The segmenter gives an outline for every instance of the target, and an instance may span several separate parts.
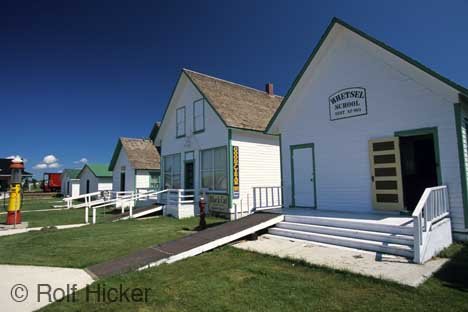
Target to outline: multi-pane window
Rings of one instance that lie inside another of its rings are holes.
[[[193,132],[200,132],[204,130],[205,128],[204,103],[205,103],[204,99],[196,100],[193,104]]]
[[[210,190],[217,191],[227,191],[227,156],[226,147],[221,147],[212,149],[201,151],[201,182],[202,188],[206,188]]]
[[[150,188],[153,190],[159,190],[159,173],[155,172],[150,172]]]
[[[185,118],[185,107],[181,107],[176,110],[176,135],[177,137],[181,137],[185,136],[186,125]]]
[[[181,189],[181,161],[180,154],[173,154],[175,155],[164,156],[163,160],[164,172],[164,189]]]

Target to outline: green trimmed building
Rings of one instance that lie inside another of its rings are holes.
[[[100,191],[112,191],[112,172],[108,170],[108,164],[86,164],[81,170],[78,175],[80,182],[80,194],[94,193]]]

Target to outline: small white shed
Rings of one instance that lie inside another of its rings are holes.
[[[285,207],[302,207],[311,209],[371,213],[377,212],[412,213],[426,188],[445,185],[448,189],[451,221],[454,233],[460,237],[468,235],[467,163],[468,90],[431,70],[412,59],[340,20],[334,19],[294,82],[268,126],[268,133],[281,135],[281,152]]]
[[[80,195],[84,194],[93,193],[99,191],[112,191],[112,172],[108,170],[108,164],[86,164],[81,170],[78,176],[80,180]]]
[[[151,139],[125,138],[121,137],[118,141],[108,170],[112,171],[113,191],[135,191],[158,190],[160,186],[160,156]]]
[[[79,195],[80,193],[80,181],[78,177],[79,173],[80,173],[80,169],[64,169],[61,176],[61,192],[64,197],[68,197],[69,196],[74,197]]]

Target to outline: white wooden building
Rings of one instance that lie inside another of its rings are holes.
[[[108,170],[112,171],[112,190],[118,192],[128,191],[153,190],[158,190],[160,183],[160,157],[158,152],[151,139],[125,138],[121,137],[118,141]]]
[[[446,199],[450,207],[451,227],[457,237],[466,237],[468,230],[467,164],[468,90],[444,77],[388,46],[338,19],[334,19],[295,80],[268,126],[267,133],[281,135],[281,152],[284,207],[300,207],[322,211],[339,211],[355,213],[382,213],[409,214],[413,213],[426,187],[447,186],[448,198],[443,194],[433,198],[435,207],[441,207]],[[422,216],[423,222],[431,219],[431,213]],[[427,203],[419,208],[427,209]]]
[[[79,172],[80,174],[80,169],[64,169],[61,176],[61,192],[64,197],[68,197],[69,196],[74,197],[80,195],[80,180],[78,177]]]
[[[112,191],[112,172],[108,170],[108,164],[85,164],[78,175],[80,182],[80,195],[85,194],[92,193],[100,191]]]
[[[201,191],[206,190],[209,212],[230,218],[247,214],[253,206],[253,187],[280,186],[279,136],[275,135],[268,135],[264,133],[267,124],[283,98],[273,94],[273,85],[268,83],[266,91],[261,91],[185,69],[181,73],[167,107],[158,133],[155,139],[155,144],[160,147],[162,161],[161,170],[163,189],[183,189],[182,197],[187,201],[195,200],[195,207],[192,203],[168,213],[180,217],[191,216],[197,213],[197,198]],[[277,201],[280,195],[277,191]]]

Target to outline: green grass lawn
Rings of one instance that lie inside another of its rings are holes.
[[[38,227],[62,225],[84,223],[85,219],[85,208],[80,208],[66,209],[58,207],[54,209],[53,205],[63,205],[65,204],[61,198],[57,197],[50,197],[48,198],[27,198],[23,201],[21,209],[22,213],[22,219],[24,222],[28,222],[28,227]],[[109,220],[111,216],[110,213],[111,208],[104,209],[98,209],[97,222],[103,222]],[[92,213],[92,209],[89,212],[89,219],[91,222]],[[6,218],[4,213],[0,215],[0,220]],[[1,211],[6,212],[3,208],[3,202]],[[50,211],[39,211],[46,209]]]
[[[80,268],[129,254],[133,251],[153,245],[175,239],[186,235],[198,225],[198,218],[192,218],[180,220],[168,217],[162,217],[145,220],[133,220],[91,225],[73,229],[49,231],[35,231],[22,234],[0,237],[0,248],[1,252],[0,263],[68,267],[76,267]],[[83,222],[83,209],[53,212],[54,213],[73,214],[78,211],[81,222]],[[223,220],[209,217],[206,222],[213,224]],[[48,213],[32,212],[24,215],[25,218],[31,215]]]
[[[38,212],[34,212],[34,211],[22,213],[22,222],[28,222],[28,227],[37,227],[52,226],[74,224],[84,223],[85,219],[85,209],[70,209],[68,210],[46,211]],[[101,222],[109,217],[108,216],[104,218],[99,215],[98,214],[97,221]],[[90,216],[90,222],[91,220],[91,212],[89,212]]]
[[[55,303],[44,308],[43,311],[279,311],[462,311],[468,311],[468,245],[463,245],[453,256],[452,260],[447,264],[433,277],[416,289],[376,279],[304,264],[297,262],[226,247],[172,264],[104,279],[93,284],[91,289],[96,289],[98,283],[107,289],[121,285],[125,288],[151,288],[148,297],[148,302],[142,303],[133,302],[97,303],[95,296],[90,296],[91,300],[86,303],[85,290],[79,292],[75,303],[67,302]]]

